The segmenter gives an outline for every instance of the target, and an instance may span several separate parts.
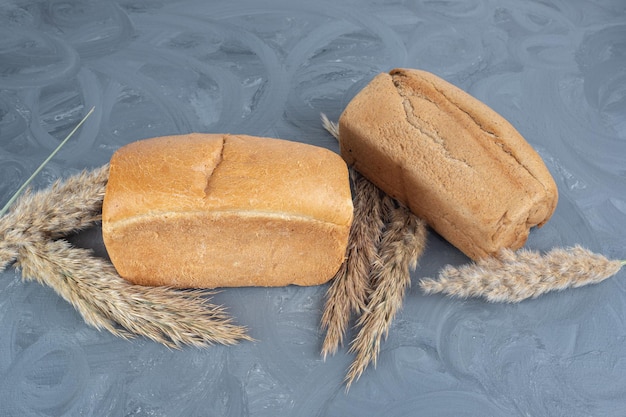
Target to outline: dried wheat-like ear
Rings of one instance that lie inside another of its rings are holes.
[[[523,249],[516,252],[508,249],[502,250],[496,257],[488,257],[471,264],[455,267],[448,265],[440,271],[438,279],[426,278],[420,282],[421,289],[427,294],[441,293],[456,297],[481,297],[492,302],[518,302],[530,298],[535,298],[547,292],[597,283],[616,274],[626,262],[617,260],[610,260],[579,246],[568,248],[556,248],[542,255],[538,252]]]
[[[359,313],[364,310],[368,295],[369,287],[369,272],[378,255],[376,250],[383,227],[381,208],[381,193],[377,187],[355,171],[351,171],[354,188],[354,218],[349,235],[346,259],[332,281],[327,293],[327,298],[321,324],[326,333],[322,348],[322,354],[324,358],[329,354],[334,354],[343,340],[352,312]]]
[[[108,164],[90,171],[86,170],[65,180],[57,180],[48,188],[35,192],[28,190],[17,199],[6,215],[0,218],[0,231],[9,229],[18,230],[26,234],[40,234],[47,238],[57,238],[90,226],[101,219],[102,203],[108,178]]]
[[[359,331],[351,346],[350,351],[357,354],[346,376],[347,390],[357,380],[372,361],[375,367],[380,349],[382,337],[386,338],[393,319],[402,306],[405,291],[411,284],[410,271],[415,269],[418,261],[424,251],[427,238],[426,225],[424,221],[412,213],[403,205],[385,195],[383,201],[384,213],[386,213],[386,226],[379,245],[379,255],[377,260],[373,263],[371,272],[372,288],[366,309],[358,321]]]
[[[117,336],[127,338],[140,335],[173,348],[189,345],[200,347],[217,343],[230,345],[242,340],[251,340],[246,334],[245,328],[234,325],[222,308],[208,303],[205,298],[210,292],[201,290],[182,291],[166,287],[149,287],[131,284],[119,276],[109,262],[91,255],[89,250],[71,247],[68,241],[60,239],[53,241],[37,242],[21,246],[18,267],[22,270],[23,280],[35,280],[54,289],[57,293],[74,306],[87,323],[99,329],[105,329]]]
[[[369,290],[369,275],[371,267],[378,255],[376,249],[384,226],[381,209],[381,201],[383,194],[377,187],[356,171],[350,169],[350,177],[352,181],[354,195],[353,199],[354,209],[353,222],[350,230],[345,260],[336,274],[331,281],[327,294],[324,311],[321,321],[321,328],[327,330],[321,351],[323,357],[336,353],[338,346],[343,344],[343,339],[353,312],[359,314],[364,310]],[[321,116],[324,128],[339,141],[339,135],[338,125],[330,121],[323,113]]]
[[[0,210],[0,271],[4,270],[8,265],[16,259],[20,245],[24,242],[33,242],[48,238],[57,233],[56,228],[61,226],[64,222],[66,213],[55,209],[57,205],[64,204],[68,196],[58,193],[64,191],[58,189],[59,182],[55,187],[34,194],[28,189],[29,185],[34,179],[87,120],[95,109],[91,108],[72,131],[68,134],[13,195]],[[90,218],[81,221],[90,223],[93,216],[98,216],[100,211],[97,200],[94,208],[92,200],[85,200],[78,210],[91,213]],[[102,187],[100,191],[104,195],[104,184],[96,184],[96,187]],[[104,182],[108,176],[108,169],[106,169]],[[101,206],[101,195],[95,199],[100,201]]]
[[[327,116],[323,113],[321,115],[322,124],[325,129],[326,130],[334,137],[339,141],[339,127],[337,123],[335,122],[330,121]]]
[[[165,287],[146,287],[132,284],[120,277],[108,261],[91,256],[90,251],[71,247],[69,243],[59,238],[63,232],[68,233],[87,226],[100,219],[102,202],[109,168],[105,166],[90,172],[84,172],[36,193],[28,193],[20,197],[7,215],[0,219],[0,266],[5,267],[12,261],[16,260],[25,280],[32,279],[51,287],[76,308],[88,324],[123,337],[141,335],[171,347],[178,347],[184,344],[202,346],[215,343],[232,344],[240,340],[251,340],[243,327],[234,325],[222,308],[206,302],[207,291],[183,291]]]
[[[58,180],[51,186],[45,189],[35,192],[28,189],[16,199],[5,215],[0,217],[0,271],[5,268],[18,257],[19,250],[25,243],[42,242],[49,239],[54,239],[90,226],[101,219],[101,207],[108,176],[108,164],[92,171],[84,171],[80,174],[71,177],[64,181]]]
[[[355,306],[354,311],[362,314],[357,322],[359,332],[351,344],[350,351],[357,354],[346,376],[347,389],[358,379],[370,362],[376,363],[383,335],[387,334],[396,312],[401,308],[406,288],[410,285],[410,270],[414,269],[426,243],[426,223],[413,214],[404,206],[385,194],[355,171],[357,181],[354,186],[354,221],[350,236],[346,261],[334,279],[330,288],[321,324],[328,329],[322,350],[323,355],[335,352],[343,337],[351,312],[350,305]],[[340,141],[338,125],[322,114],[322,124],[327,131]],[[367,292],[365,300],[361,291],[347,291],[357,284]],[[349,268],[352,263],[358,263],[358,267]]]

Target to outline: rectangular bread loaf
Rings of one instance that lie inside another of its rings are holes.
[[[433,229],[474,260],[494,253],[503,248],[519,249],[526,241],[531,227],[543,225],[551,216],[557,204],[557,187],[541,158],[509,122],[486,105],[453,85],[428,72],[406,69],[396,69],[388,73],[378,74],[349,104],[339,119],[340,152],[347,162],[387,193],[405,204],[417,215],[425,219]]]
[[[326,149],[285,140],[234,135],[208,134],[191,134],[142,140],[122,147],[113,156],[110,163],[110,173],[103,204],[103,236],[105,245],[112,262],[121,276],[136,284],[202,288],[245,286],[315,285],[328,281],[339,268],[344,259],[353,210],[347,168],[340,156]]]

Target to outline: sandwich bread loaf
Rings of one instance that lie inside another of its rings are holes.
[[[249,286],[315,285],[328,281],[339,268],[344,259],[353,210],[346,164],[339,155],[323,148],[284,140],[237,135],[207,134],[190,134],[142,140],[120,148],[111,158],[109,179],[104,199],[102,228],[105,245],[112,262],[121,276],[136,284],[202,288]]]
[[[531,227],[544,225],[555,210],[558,196],[556,184],[540,157],[509,122],[486,105],[453,85],[428,72],[406,69],[397,69],[377,75],[349,104],[339,119],[340,151],[346,162],[387,193],[405,204],[417,215],[425,219],[433,229],[471,258],[476,259],[495,254],[502,248],[518,249],[525,244]]]

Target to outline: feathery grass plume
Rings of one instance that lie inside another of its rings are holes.
[[[84,171],[65,180],[58,180],[50,187],[34,192],[27,190],[16,199],[5,215],[0,217],[0,271],[17,258],[19,248],[25,243],[57,238],[92,225],[101,219],[101,208],[108,176],[108,164],[91,171]]]
[[[356,353],[356,357],[349,370],[346,377],[347,390],[360,377],[371,361],[376,367],[382,336],[387,337],[390,326],[397,312],[401,308],[406,288],[410,287],[411,281],[410,271],[415,269],[418,261],[425,248],[427,236],[426,225],[424,221],[412,213],[405,206],[386,196],[383,200],[384,212],[388,213],[388,217],[383,235],[379,245],[379,258],[374,262],[371,273],[373,290],[370,295],[366,310],[357,323],[360,329],[349,350]]]
[[[95,109],[93,106],[83,118],[38,167],[33,173],[20,187],[0,210],[0,271],[4,270],[7,266],[17,258],[19,246],[26,242],[40,241],[46,238],[43,234],[55,234],[51,230],[64,223],[63,219],[66,214],[57,212],[49,216],[42,215],[39,209],[53,210],[60,200],[64,200],[69,197],[60,189],[48,189],[32,195],[28,187],[33,180],[85,122]],[[87,207],[81,207],[82,211],[93,209],[96,213],[96,217],[99,215],[103,193],[103,188],[101,194],[96,199],[95,208],[89,200],[85,201]],[[45,202],[49,202],[48,206],[37,207],[37,205]],[[108,172],[107,167],[104,179],[105,183]],[[82,206],[81,201],[78,199],[78,205]],[[81,183],[76,189],[82,189]],[[90,217],[87,221],[91,223]],[[91,182],[88,178],[86,182]],[[26,195],[21,194],[26,191]],[[70,192],[75,190],[66,190]],[[9,214],[5,215],[10,210]]]
[[[328,354],[334,354],[343,340],[352,312],[360,313],[365,307],[369,288],[369,275],[370,267],[377,257],[376,247],[380,239],[381,233],[384,226],[381,211],[381,198],[382,194],[378,188],[358,173],[351,170],[354,188],[354,218],[350,231],[345,261],[333,279],[327,293],[325,307],[320,326],[327,331],[322,348],[322,354],[325,359]]]
[[[371,265],[377,256],[376,246],[379,240],[384,226],[380,210],[382,193],[378,188],[356,171],[350,169],[350,174],[354,191],[354,217],[349,236],[348,246],[346,252],[346,259],[334,277],[327,293],[327,298],[321,322],[321,326],[326,332],[321,352],[324,360],[328,354],[334,354],[342,343],[352,312],[360,313],[364,309],[369,289],[369,273]],[[323,127],[339,141],[339,133],[338,124],[331,122],[323,112],[321,116]]]
[[[57,238],[92,225],[101,219],[102,203],[108,178],[109,164],[90,171],[85,170],[64,180],[57,180],[49,187],[33,193],[29,189],[13,204],[8,213],[0,219],[0,236],[9,229],[30,233],[40,233],[50,238]]]
[[[91,255],[89,250],[72,247],[66,240],[59,240],[23,244],[17,261],[24,280],[34,279],[42,284],[50,286],[61,296],[73,305],[87,323],[99,329],[105,329],[118,336],[125,338],[141,335],[172,348],[178,348],[185,344],[202,347],[216,343],[231,345],[241,340],[251,340],[243,327],[234,325],[221,307],[207,303],[205,297],[210,292],[202,290],[183,291],[165,287],[146,287],[132,284],[120,277],[109,262]]]
[[[320,114],[321,118],[323,127],[332,135],[339,141],[339,128],[338,124],[329,120],[327,116],[323,113]]]
[[[526,250],[513,251],[509,249],[502,250],[497,256],[485,258],[474,263],[456,267],[449,265],[440,270],[438,281],[427,277],[420,282],[420,286],[426,294],[441,293],[461,298],[482,297],[491,302],[505,302],[514,303],[530,298],[535,298],[547,292],[579,287],[600,282],[616,274],[626,261],[610,260],[602,255],[594,253],[577,245],[570,248],[556,248],[542,255],[538,252]]]

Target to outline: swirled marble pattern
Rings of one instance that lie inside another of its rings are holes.
[[[244,133],[297,140],[339,150],[319,122],[320,111],[336,119],[346,104],[377,73],[398,66],[421,68],[436,73],[478,97],[509,119],[542,155],[560,187],[561,199],[551,223],[532,233],[527,246],[541,250],[578,243],[612,257],[626,258],[626,3],[622,0],[518,0],[269,1],[55,0],[8,0],[0,2],[0,204],[4,203],[92,105],[96,112],[34,182],[40,188],[63,176],[106,163],[117,147],[140,138],[197,131]],[[0,415],[5,416],[481,416],[626,416],[626,272],[598,285],[555,293],[513,306],[423,296],[414,284],[383,346],[377,369],[369,369],[347,394],[341,382],[352,358],[345,347],[324,363],[319,354],[322,337],[319,325],[326,287],[228,289],[215,296],[258,341],[228,348],[170,350],[145,340],[125,341],[86,326],[76,312],[52,291],[33,282],[23,283],[12,268],[0,274]],[[467,259],[436,235],[431,235],[427,252],[412,279],[434,275],[445,263],[463,263]],[[101,249],[97,229],[84,235],[81,242]]]

